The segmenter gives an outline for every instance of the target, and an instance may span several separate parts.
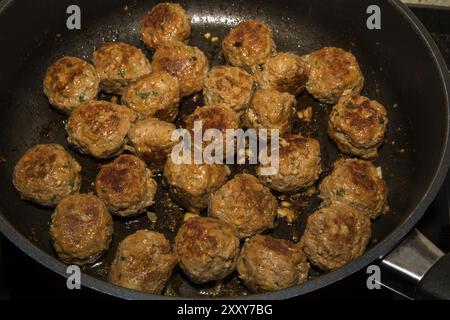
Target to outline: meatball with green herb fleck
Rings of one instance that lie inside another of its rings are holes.
[[[170,122],[174,121],[178,113],[178,107],[180,100],[180,93],[178,81],[177,79],[171,76],[166,72],[155,72],[138,80],[126,87],[122,96],[122,103],[135,111],[140,119],[145,119],[151,117]]]
[[[57,61],[49,67],[45,76],[43,84],[43,90],[51,105],[57,109],[67,114],[71,114],[72,110],[83,102],[96,99],[99,89],[99,77],[96,70],[92,65],[85,61],[76,57],[66,56]]]
[[[124,88],[133,82],[142,77],[151,73],[151,64],[143,52],[138,48],[122,42],[110,42],[105,44],[93,53],[93,61],[100,78],[100,88],[105,92],[118,95],[122,95]]]
[[[179,83],[181,96],[188,96],[194,93],[202,91],[209,68],[208,61],[204,53],[196,47],[190,46],[178,41],[173,41],[171,42],[167,42],[158,47],[153,57],[152,66],[154,72],[160,71],[164,71],[168,73],[172,76],[178,79]]]

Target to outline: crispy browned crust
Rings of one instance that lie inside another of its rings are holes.
[[[352,207],[339,203],[335,203],[328,207],[324,207],[308,217],[306,229],[301,242],[304,248],[305,253],[311,263],[325,271],[335,270],[352,261],[363,254],[371,237],[371,224],[368,218]]]
[[[215,281],[223,279],[231,273],[235,268],[239,252],[239,240],[236,228],[232,225],[224,221],[213,218],[196,217],[190,219],[182,225],[177,234],[175,241],[175,250],[179,260],[181,269],[188,275],[191,280],[197,283],[204,283],[210,281]]]
[[[58,255],[59,259],[68,264],[76,264],[81,265],[93,263],[108,249],[112,238],[113,230],[113,221],[103,202],[94,195],[82,194],[77,194],[68,196],[62,199],[56,208],[52,218],[50,233],[53,245]]]
[[[304,137],[297,134],[289,134],[280,140],[280,145],[278,151],[279,169],[277,173],[273,175],[258,175],[259,179],[270,188],[280,192],[294,193],[309,187],[315,183],[319,177],[322,171],[320,145],[318,141],[314,139]],[[257,172],[259,173],[261,169],[270,165],[263,165],[259,167]]]
[[[98,158],[107,158],[116,155],[122,151],[125,142],[125,138],[130,128],[136,117],[134,112],[127,107],[104,101],[90,101],[82,104],[73,111],[69,118],[66,128],[68,135],[68,142],[75,146],[81,153],[89,154]]]
[[[108,281],[116,285],[127,288],[155,294],[161,294],[168,281],[177,262],[176,256],[172,251],[169,241],[160,233],[144,230],[140,230],[122,240],[117,250],[108,275]]]
[[[81,186],[81,167],[78,163],[62,146],[55,144],[41,144],[33,147],[24,154],[15,166],[13,174],[13,182],[14,186],[19,193],[22,199],[29,200],[45,206],[56,206],[61,199],[66,196],[78,192]]]
[[[165,42],[174,40],[183,41],[190,37],[191,31],[190,18],[182,7],[177,3],[159,3],[150,10],[144,17],[141,24],[141,38],[147,47],[156,49],[160,45]]]
[[[303,58],[291,52],[284,52],[268,58],[262,64],[252,65],[251,69],[259,88],[264,89],[274,89],[281,92],[286,92],[296,96],[302,93],[305,89],[308,78],[308,68]]]
[[[204,53],[196,47],[192,47],[178,41],[173,41],[167,42],[158,47],[153,57],[152,64],[153,71],[166,71],[172,76],[178,79],[180,87],[180,92],[181,96],[187,96],[202,90],[209,68],[208,61]]]
[[[310,54],[306,59],[309,70],[309,79],[307,85],[307,89],[309,93],[322,102],[332,104],[337,103],[342,96],[353,94],[359,94],[364,86],[364,79],[357,61],[354,55],[339,48],[330,47],[326,47]]]
[[[352,159],[342,159],[337,161],[330,176],[324,179],[320,186],[320,197],[324,200],[326,204],[337,202],[346,204],[355,208],[368,217],[374,219],[380,215],[388,212],[389,208],[387,203],[388,189],[385,182],[379,175],[377,168],[370,162],[362,160]]]
[[[303,252],[300,245],[286,240],[277,239],[270,236],[258,235],[254,237],[246,240],[238,260],[237,268],[240,277],[249,289],[255,292],[280,290],[303,283],[308,279],[309,265]]]
[[[65,56],[57,61],[49,67],[44,78],[43,87],[44,94],[48,97],[50,104],[59,110],[69,115],[72,110],[83,102],[96,99],[99,89],[99,78],[94,66],[79,58],[69,56]]]
[[[152,71],[150,63],[142,51],[138,48],[128,44],[120,42],[110,42],[105,44],[93,53],[93,61],[100,78],[100,88],[106,92],[121,95],[125,87],[143,76],[150,74]]]
[[[233,224],[237,227],[240,238],[246,238],[261,233],[273,227],[275,218],[277,214],[277,203],[275,197],[271,194],[269,189],[262,185],[254,176],[247,174],[241,174],[236,176],[217,191],[211,195],[209,206],[209,216],[218,218]]]
[[[333,107],[328,126],[328,130],[329,134],[336,143],[341,151],[348,154],[358,156],[364,159],[370,159],[378,156],[378,149],[383,143],[388,124],[387,111],[381,104],[376,101],[360,96],[351,96],[342,98],[338,104]]]
[[[142,212],[153,203],[156,192],[157,185],[155,181],[152,177],[152,173],[146,166],[144,162],[135,156],[131,155],[122,155],[109,164],[102,167],[96,179],[95,186],[97,195],[104,201],[110,211],[115,214],[122,216],[129,216],[138,214]]]
[[[263,63],[264,59],[276,52],[276,46],[273,39],[273,35],[270,26],[263,22],[258,20],[249,20],[241,23],[232,29],[230,32],[225,38],[222,46],[224,55],[228,62],[233,66],[250,68],[253,65]]]

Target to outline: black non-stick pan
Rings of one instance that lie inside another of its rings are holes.
[[[212,65],[223,63],[219,45],[205,39],[202,34],[208,32],[223,39],[232,26],[243,20],[257,18],[267,21],[273,28],[278,50],[305,54],[325,46],[341,47],[355,54],[367,79],[363,94],[379,101],[388,108],[390,122],[388,135],[375,164],[381,166],[390,191],[390,213],[374,222],[372,239],[367,252],[361,257],[336,271],[326,274],[313,271],[309,282],[278,292],[246,296],[253,298],[287,298],[311,292],[346,277],[392,251],[412,230],[440,188],[449,164],[449,83],[445,63],[427,31],[405,6],[396,1],[364,0],[285,0],[271,1],[251,0],[241,1],[193,0],[181,2],[192,18],[193,31],[190,43],[199,47],[207,54]],[[90,60],[93,51],[107,41],[119,40],[142,47],[151,59],[152,52],[145,50],[139,39],[139,24],[142,17],[156,2],[145,0],[75,1],[81,9],[81,30],[67,30],[67,8],[73,1],[49,0],[43,1],[0,1],[0,229],[3,234],[29,255],[57,273],[66,276],[66,266],[57,260],[51,246],[48,233],[51,210],[20,200],[11,183],[11,176],[14,165],[23,153],[34,144],[55,142],[67,146],[64,128],[65,117],[52,110],[42,92],[42,81],[46,68],[59,57],[70,54]],[[161,186],[158,192],[158,202],[152,209],[159,216],[155,225],[144,215],[131,220],[116,219],[112,248],[98,263],[83,270],[82,285],[116,297],[146,299],[159,297],[114,286],[104,281],[111,260],[118,243],[127,235],[138,229],[151,228],[164,232],[171,240],[182,220],[184,210],[167,204],[167,191]],[[297,120],[293,131],[320,139],[325,167],[324,176],[329,173],[332,163],[340,156],[326,134],[326,122],[331,107],[319,104],[306,94],[298,99],[298,110],[313,106],[315,120],[310,126]],[[247,293],[234,274],[219,285],[192,286],[177,269],[168,286],[166,294],[190,298],[219,296],[232,297]],[[292,226],[281,219],[273,233],[275,237],[297,240],[301,237],[306,217],[319,205],[318,198],[299,195],[292,199],[300,217]],[[84,169],[83,192],[93,191],[92,182],[102,163],[71,150]],[[203,103],[201,97],[184,99],[177,124],[182,124],[184,116]],[[367,10],[371,4],[380,7],[381,30],[368,28],[367,21],[373,12]],[[442,268],[434,267],[431,279],[442,275]],[[233,172],[252,171],[251,167],[235,167]],[[435,293],[439,297],[448,297],[449,291]],[[101,95],[102,100],[113,97]]]

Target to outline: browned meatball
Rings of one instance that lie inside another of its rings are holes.
[[[186,275],[195,283],[204,283],[210,281],[222,280],[234,270],[239,253],[239,240],[236,228],[232,225],[228,223],[217,219],[205,217],[195,217],[190,219],[182,225],[177,234],[175,241],[175,249],[179,262],[180,266]]]
[[[96,179],[95,184],[96,193],[105,203],[111,212],[120,216],[130,216],[138,214],[154,203],[154,198],[156,193],[157,185],[150,170],[146,166],[144,162],[138,158],[132,155],[122,155],[109,164],[102,167]]]
[[[128,44],[120,42],[113,42],[105,44],[94,52],[93,57],[94,64],[100,77],[100,88],[106,92],[114,94],[121,95],[125,87],[134,81],[146,75],[150,74],[152,70],[150,63],[142,51],[138,48]]]
[[[360,96],[351,96],[342,98],[338,104],[333,107],[328,126],[328,132],[331,138],[335,141],[342,152],[352,155],[358,156],[364,159],[370,159],[378,156],[378,149],[383,143],[388,122],[387,113],[386,109],[379,102]]]
[[[382,214],[386,213],[389,209],[387,201],[388,190],[379,170],[370,162],[362,160],[352,159],[340,159],[334,166],[332,174],[323,180],[320,186],[320,197],[328,204],[335,202],[343,203],[353,207],[368,217],[373,219]]]
[[[272,57],[267,58],[262,64],[252,66],[252,72],[260,89],[274,89],[282,92],[286,92],[296,96],[303,92],[306,86],[308,79],[308,72],[306,63],[301,57],[293,53],[287,52],[283,53],[279,53]]]
[[[263,89],[256,91],[249,107],[245,112],[243,118],[243,122],[246,127],[253,128],[257,130],[262,129],[278,129],[281,136],[288,132],[291,128],[295,113],[296,100],[294,96],[288,93],[282,93],[273,89]]]
[[[304,137],[296,134],[297,135],[287,135],[284,139],[280,139],[278,152],[279,168],[278,172],[274,175],[259,175],[261,169],[270,165],[263,165],[258,168],[258,175],[261,181],[270,188],[280,192],[286,192],[290,193],[299,191],[313,185],[318,178],[322,170],[321,163],[321,155],[319,142],[314,139]]]
[[[43,88],[44,93],[49,100],[50,104],[59,110],[69,115],[73,109],[83,102],[96,99],[99,89],[99,78],[94,66],[79,58],[66,56],[56,61],[53,65],[51,65],[48,69],[44,79]]]
[[[62,199],[57,206],[52,216],[50,231],[52,242],[59,259],[65,263],[82,265],[94,263],[109,247],[112,238],[113,230],[113,221],[103,202],[94,195],[82,194],[70,195]]]
[[[13,182],[14,186],[19,193],[22,199],[29,200],[45,206],[56,206],[61,199],[66,196],[78,192],[81,186],[81,177],[80,175],[81,167],[78,163],[62,146],[55,144],[41,144],[33,147],[24,154],[15,166],[13,174]]]
[[[302,239],[303,249],[309,261],[316,266],[325,271],[335,270],[357,258],[363,254],[371,237],[371,224],[369,219],[352,207],[338,203],[336,203],[328,207],[323,208],[308,217],[306,229]]]
[[[189,38],[191,31],[190,18],[182,7],[177,3],[159,3],[150,10],[143,18],[141,26],[141,38],[147,47],[152,48],[156,48],[160,45],[165,42],[174,40],[183,41]]]
[[[230,169],[226,165],[220,164],[192,164],[175,164],[169,156],[164,169],[164,179],[170,190],[172,198],[182,206],[188,210],[195,212],[203,211],[208,205],[208,199],[210,194],[225,184],[230,173]]]
[[[354,55],[339,48],[327,47],[309,54],[306,58],[309,70],[309,79],[307,85],[307,89],[309,93],[322,102],[333,104],[337,103],[342,96],[352,94],[360,94],[364,84],[364,79],[357,61]]]
[[[156,51],[153,57],[152,64],[153,71],[166,71],[172,76],[178,79],[180,87],[180,92],[181,96],[187,96],[202,90],[209,68],[207,59],[203,52],[196,47],[192,47],[177,41],[173,41],[162,44]]]
[[[115,254],[108,277],[109,282],[122,287],[154,294],[161,294],[171,276],[173,269],[177,263],[176,255],[172,252],[169,241],[160,233],[144,230],[140,230],[122,240]]]
[[[123,151],[126,136],[130,128],[136,117],[134,112],[127,107],[104,101],[90,101],[82,104],[74,110],[70,116],[66,125],[66,129],[68,136],[68,142],[77,148],[81,153],[88,154],[98,158],[107,158],[116,155]]]
[[[238,261],[237,268],[240,277],[244,282],[247,287],[256,292],[261,291],[274,291],[283,289],[300,284],[306,281],[308,277],[309,265],[303,252],[300,245],[286,240],[276,239],[272,237],[263,235],[258,235],[252,238],[247,239],[243,247]]]
[[[231,223],[236,226],[239,233],[240,238],[250,237],[263,232],[268,229],[273,228],[275,218],[277,214],[277,201],[268,188],[264,187],[254,176],[247,174],[241,174],[236,176],[222,187],[211,195],[209,206],[209,216],[218,218]]]
[[[152,118],[148,118],[148,119],[137,121],[131,128],[128,134],[128,140],[137,155],[146,162],[151,169],[158,170],[162,170],[166,161],[172,150],[177,141],[171,141],[172,133],[176,130],[176,126],[171,123]]]
[[[139,118],[143,119],[151,117],[157,118],[169,122],[174,121],[178,113],[178,107],[180,100],[180,93],[178,81],[177,79],[171,76],[166,72],[155,72],[138,80],[125,88],[122,98],[122,103],[137,112]]]
[[[225,104],[231,107],[234,111],[239,112],[248,107],[253,93],[253,77],[241,68],[229,66],[217,66],[212,68],[208,74],[203,91],[205,102],[208,105]]]
[[[226,129],[238,129],[240,126],[240,116],[227,105],[215,105],[213,106],[206,106],[197,108],[193,113],[186,118],[186,128],[193,133],[195,123],[201,121],[203,130],[202,135],[209,129],[216,129],[222,132],[223,142],[222,146],[217,146],[217,148],[222,147],[222,152],[223,156],[227,156],[226,144],[227,146],[226,135]],[[204,142],[202,146],[205,148],[209,145],[215,143],[215,140]],[[230,150],[230,152],[234,152],[234,150]]]
[[[259,20],[250,20],[242,22],[232,29],[228,35],[225,38],[222,46],[224,55],[227,61],[233,66],[250,68],[253,65],[263,63],[268,56],[275,54],[276,50],[276,46],[273,37],[272,31],[269,25]]]

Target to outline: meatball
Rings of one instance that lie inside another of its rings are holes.
[[[364,253],[371,236],[371,224],[368,218],[352,207],[339,203],[335,203],[329,207],[325,207],[317,211],[307,218],[307,222],[306,229],[301,242],[305,253],[309,261],[319,268],[325,271],[330,271],[339,268],[362,255]]]
[[[162,170],[167,159],[176,143],[176,141],[171,141],[172,133],[176,130],[176,126],[171,123],[152,118],[148,118],[148,119],[137,121],[131,128],[128,134],[128,140],[137,155],[146,162],[149,167],[154,170]]]
[[[138,117],[141,119],[152,117],[171,122],[174,121],[178,113],[178,107],[180,100],[180,93],[178,80],[165,72],[156,72],[142,78],[134,83],[130,84],[124,91],[122,98],[122,103],[137,112]]]
[[[120,95],[123,93],[123,89],[128,85],[143,76],[150,74],[152,70],[150,63],[142,51],[138,48],[128,44],[120,42],[116,42],[112,43],[107,43],[93,53],[93,59],[94,64],[100,77],[100,88],[108,93]]]
[[[373,219],[382,214],[386,213],[389,209],[387,202],[388,189],[384,181],[381,176],[381,172],[370,162],[362,160],[352,159],[341,159],[335,164],[331,175],[324,179],[320,186],[320,197],[324,200],[327,205],[334,202],[343,203],[353,207],[368,217]]]
[[[258,20],[251,20],[242,22],[235,27],[230,32],[224,39],[222,47],[224,56],[231,65],[239,67],[244,67],[248,69],[253,65],[263,63],[265,59],[276,52],[276,47],[270,26],[263,22]]]
[[[237,227],[240,238],[246,238],[273,228],[275,218],[277,214],[277,202],[275,197],[271,194],[269,189],[262,185],[254,176],[247,174],[241,174],[236,176],[222,187],[211,195],[209,206],[209,216],[218,218],[233,224]]]
[[[177,3],[159,3],[150,10],[143,18],[141,26],[141,38],[148,48],[156,48],[165,42],[174,40],[183,41],[190,37],[191,31],[190,18],[182,7]]]
[[[201,121],[202,125],[202,135],[209,129],[216,129],[221,131],[223,139],[223,143],[221,147],[223,156],[227,156],[226,144],[227,146],[226,135],[226,129],[238,129],[240,126],[240,118],[238,114],[226,105],[216,105],[214,106],[206,106],[198,108],[190,115],[186,119],[186,128],[193,133],[195,122]],[[212,141],[204,142],[202,146],[204,148],[211,144],[215,143],[215,140]],[[234,150],[230,150],[230,152],[234,152]]]
[[[202,90],[209,68],[207,59],[203,52],[196,47],[192,47],[176,40],[169,43],[165,43],[158,47],[153,57],[152,64],[153,71],[166,71],[172,76],[178,79],[179,83],[181,96],[187,96]]]
[[[81,186],[81,167],[78,163],[62,146],[55,144],[41,144],[33,147],[24,154],[15,166],[13,174],[13,184],[20,195],[22,199],[32,201],[44,206],[56,206],[61,199],[66,196],[78,192]]]
[[[287,52],[285,53],[279,53],[275,56],[267,58],[264,63],[252,66],[252,71],[259,88],[264,89],[274,89],[282,92],[286,92],[296,96],[302,93],[305,89],[308,78],[308,72],[306,64],[302,58],[294,53]]]
[[[43,90],[49,101],[52,106],[61,111],[68,114],[82,102],[96,99],[99,89],[99,78],[94,66],[79,58],[66,56],[56,61],[52,66],[51,65],[48,69],[43,82]]]
[[[272,237],[263,235],[258,235],[254,237],[246,240],[238,260],[237,268],[240,277],[248,288],[255,292],[262,291],[274,291],[283,289],[300,284],[306,281],[308,277],[309,265],[303,252],[300,245],[286,240],[276,239]]]
[[[334,106],[330,118],[328,125],[328,132],[330,136],[336,143],[341,151],[348,154],[358,156],[364,159],[370,159],[378,156],[378,149],[383,143],[388,122],[387,113],[386,109],[379,102],[360,96],[343,97],[338,104]]]
[[[307,138],[297,134],[287,135],[284,139],[280,139],[278,151],[279,169],[275,175],[259,175],[261,169],[270,165],[263,165],[258,168],[258,175],[261,181],[272,189],[281,192],[293,193],[309,187],[314,184],[319,177],[322,170],[321,163],[320,143],[316,139]]]
[[[135,156],[131,155],[122,155],[109,164],[102,167],[96,178],[95,185],[96,193],[105,203],[110,212],[120,216],[130,216],[138,214],[154,203],[154,198],[156,193],[157,185],[153,177],[151,170],[147,168],[144,162]]]
[[[210,193],[216,190],[226,183],[227,179],[231,172],[227,166],[222,164],[193,164],[195,163],[187,164],[183,163],[179,164],[175,164],[169,156],[164,169],[164,177],[166,185],[168,186],[172,197],[175,201],[188,210],[195,212],[200,212],[208,206],[208,200]]]
[[[357,61],[354,55],[339,48],[327,47],[312,53],[306,58],[309,70],[309,79],[306,87],[309,93],[322,102],[333,104],[337,103],[342,96],[352,94],[360,94],[364,84],[364,79]]]
[[[113,221],[103,202],[94,195],[82,194],[70,195],[62,199],[57,206],[52,216],[50,231],[53,246],[60,260],[67,264],[73,264],[82,265],[94,263],[109,248],[113,232]]]
[[[273,89],[263,89],[256,91],[249,107],[245,112],[243,118],[243,122],[246,127],[253,128],[257,130],[262,129],[278,129],[281,137],[290,130],[294,118],[296,101],[295,96],[288,93],[282,93]]]
[[[130,128],[136,117],[134,112],[127,107],[104,101],[90,101],[82,104],[74,110],[70,116],[66,125],[66,129],[68,136],[68,142],[77,148],[81,153],[88,154],[98,158],[107,158],[119,154],[123,149],[126,136]]]
[[[177,234],[175,240],[175,249],[179,262],[181,268],[184,272],[193,282],[198,283],[221,280],[228,276],[235,269],[237,260],[239,253],[239,240],[236,228],[232,225],[228,223],[217,219],[205,217],[195,217],[190,219],[182,225]]]
[[[116,285],[153,294],[161,294],[171,276],[173,269],[177,263],[176,257],[172,250],[169,242],[164,235],[156,232],[144,230],[140,230],[126,237],[119,245],[114,257],[108,277],[108,281]]]
[[[207,76],[203,91],[205,102],[208,105],[225,104],[231,107],[234,111],[239,112],[247,108],[253,94],[253,86],[254,84],[253,77],[241,68],[229,66],[218,66],[211,69]]]

